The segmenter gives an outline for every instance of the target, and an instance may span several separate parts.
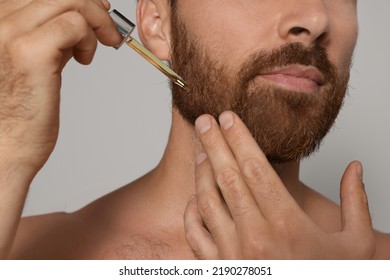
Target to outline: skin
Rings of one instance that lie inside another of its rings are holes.
[[[319,211],[335,211],[330,206],[323,204],[323,198],[319,198],[300,182],[296,180],[295,169],[287,164],[275,169],[280,172],[275,172],[241,120],[232,112],[225,112],[219,118],[220,128],[215,120],[206,115],[197,119],[196,127],[206,152],[199,155],[197,159],[196,178],[197,195],[190,200],[186,211],[185,220],[187,239],[198,256],[207,259],[264,259],[297,258],[301,259],[334,258],[354,258],[369,257],[369,247],[350,246],[354,238],[355,244],[372,236],[367,202],[362,181],[362,168],[360,162],[352,162],[348,167],[343,177],[341,185],[342,216],[341,231],[338,231],[337,224],[329,219],[318,219]],[[319,202],[321,207],[313,206],[313,202]],[[292,201],[290,193],[297,199]],[[290,187],[285,188],[283,182]],[[335,232],[330,235],[327,231]],[[218,191],[219,187],[222,197]]]
[[[293,162],[272,166],[268,162],[240,119],[231,111],[220,116],[221,128],[209,115],[201,116],[196,123],[196,128],[184,121],[177,110],[173,109],[171,131],[166,150],[158,166],[141,178],[71,214],[57,213],[20,219],[20,215],[30,183],[54,148],[58,133],[59,114],[58,110],[61,70],[72,56],[81,63],[90,63],[98,40],[108,45],[115,45],[120,41],[105,10],[109,6],[98,1],[76,0],[50,2],[42,0],[29,1],[4,1],[0,3],[0,65],[11,65],[9,72],[0,69],[0,85],[10,85],[0,87],[0,152],[0,247],[0,258],[45,259],[118,259],[127,258],[150,259],[233,258],[369,258],[374,256],[375,244],[362,179],[361,163],[354,162],[346,170],[341,183],[341,197],[342,209],[299,181],[299,162]],[[341,69],[345,69],[356,40],[356,1],[325,1],[301,0],[304,9],[290,1],[198,1],[179,1],[181,10],[188,20],[190,31],[199,34],[206,44],[217,49],[221,58],[228,55],[232,65],[257,48],[273,48],[289,40],[310,44],[319,39],[325,44],[332,62]],[[137,12],[140,37],[146,46],[162,59],[170,59],[170,7],[167,0],[140,0]],[[375,232],[377,248],[375,257],[384,257],[386,236]],[[209,25],[228,27],[229,32],[206,33]],[[308,31],[293,36],[289,30],[296,25],[301,25]],[[244,45],[238,50],[230,39],[233,34]],[[264,10],[268,10],[264,17],[257,16]],[[221,39],[225,48],[217,47]],[[256,42],[247,38],[260,38]]]
[[[115,31],[115,26],[105,10],[109,7],[104,5],[99,1],[30,1],[1,1],[0,6],[0,36],[1,68],[0,72],[1,96],[0,146],[1,156],[0,218],[2,221],[0,239],[0,256],[5,257],[9,251],[17,227],[27,191],[32,179],[47,160],[55,145],[58,135],[59,113],[59,96],[61,81],[61,72],[67,61],[73,57],[82,64],[87,64],[91,62],[95,51],[98,38],[103,44],[114,45],[120,41],[120,37]]]

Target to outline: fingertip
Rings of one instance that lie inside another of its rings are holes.
[[[363,167],[360,161],[352,161],[347,167],[342,177],[341,183],[341,187],[343,188],[349,187],[353,187],[357,184],[361,186],[363,183]]]
[[[234,122],[234,116],[232,112],[230,111],[224,111],[219,117],[219,122],[221,126],[224,130],[228,130],[229,129],[233,126]]]
[[[89,51],[85,51],[75,50],[74,53],[74,57],[77,62],[83,65],[89,65],[92,63],[94,55],[94,52]]]
[[[117,46],[122,42],[123,38],[120,34],[117,29],[117,27],[114,21],[109,15],[107,12],[107,15],[109,20],[102,25],[94,29],[99,40],[103,45],[110,46]]]
[[[365,191],[363,180],[363,167],[360,161],[354,161],[349,164],[346,170],[342,179],[340,196],[341,202],[341,207],[344,227],[349,227],[349,228],[365,230],[366,228],[370,228],[371,224],[371,218],[368,203],[368,199],[367,195]]]
[[[84,65],[88,65],[92,63],[97,47],[97,42],[93,34],[91,32],[87,38],[87,39],[83,40],[77,45],[73,48],[73,55],[76,61]]]
[[[360,181],[363,181],[363,175],[364,171],[363,170],[363,166],[361,162],[357,160],[353,160],[355,161],[350,162],[346,170],[345,174],[347,174],[347,176],[352,176]]]
[[[209,131],[211,127],[212,119],[210,115],[205,114],[198,117],[195,122],[195,127],[199,135],[204,134],[208,131]]]
[[[111,8],[111,5],[109,1],[107,0],[101,0],[101,2],[107,11],[108,10]]]
[[[118,32],[114,26],[115,29],[111,29],[112,27],[107,28],[109,29],[105,29],[102,33],[102,30],[98,31],[97,32],[97,36],[99,40],[103,45],[108,46],[118,46],[122,42],[123,38]]]
[[[353,164],[354,164],[357,177],[363,182],[363,166],[361,162],[359,161],[354,161]]]

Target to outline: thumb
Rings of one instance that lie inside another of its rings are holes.
[[[341,210],[343,230],[367,233],[367,231],[372,231],[371,217],[369,212],[368,199],[364,188],[363,177],[363,168],[361,162],[355,161],[349,164],[345,171],[341,181],[340,197],[341,203]]]
[[[350,163],[345,171],[341,181],[340,197],[341,201],[342,233],[346,240],[344,240],[343,245],[352,244],[350,252],[354,258],[362,259],[371,258],[374,256],[375,250],[375,238],[368,206],[368,199],[364,188],[363,177],[363,168],[361,162],[355,161]]]

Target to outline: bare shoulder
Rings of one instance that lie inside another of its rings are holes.
[[[59,213],[48,214],[23,218],[21,220],[10,257],[12,259],[68,259],[78,258],[82,258],[82,252],[89,252],[88,248],[90,236],[87,224],[77,214]]]
[[[305,185],[304,186],[305,193],[304,196],[303,209],[312,220],[319,226],[324,230],[328,232],[333,232],[341,230],[341,214],[339,205],[334,202],[328,198],[317,192],[313,189]]]
[[[23,218],[21,221],[10,257],[12,259],[148,259],[188,259],[194,257],[182,234],[182,230],[164,226],[160,218],[158,223],[150,214],[145,214],[148,209],[134,208],[136,201],[127,199],[126,205],[131,209],[126,209],[120,201],[115,193],[97,200],[74,213],[56,213]],[[123,197],[122,191],[119,196]]]
[[[13,246],[10,255],[10,259],[101,259],[106,258],[106,249],[111,246],[110,241],[116,239],[115,235],[118,231],[118,224],[115,219],[120,210],[116,209],[120,204],[117,198],[122,196],[117,194],[122,191],[118,191],[106,195],[87,205],[78,211],[71,213],[60,212],[27,217],[21,219]]]
[[[109,194],[87,205],[78,211],[71,213],[60,212],[22,218],[19,225],[15,240],[10,256],[11,259],[97,259],[113,258],[107,255],[107,251],[122,237],[117,234],[123,230],[115,219],[116,213],[113,209],[116,204],[115,194]]]

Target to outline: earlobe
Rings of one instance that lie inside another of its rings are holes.
[[[138,33],[142,42],[143,42],[144,46],[157,56],[161,60],[170,60],[170,6],[168,0],[139,0],[137,11],[137,15]]]

